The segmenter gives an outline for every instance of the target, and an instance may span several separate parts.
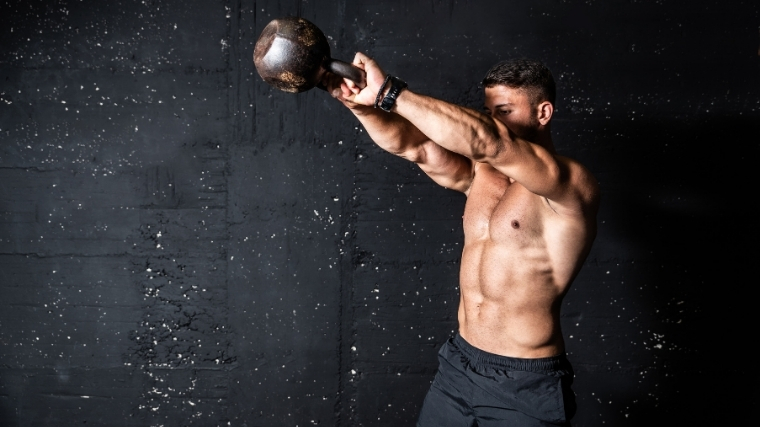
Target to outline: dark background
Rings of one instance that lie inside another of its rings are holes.
[[[0,1],[0,426],[412,426],[437,365],[436,350],[456,329],[457,275],[462,242],[463,195],[437,187],[414,166],[376,148],[352,116],[320,90],[294,95],[270,89],[254,72],[251,57],[256,37],[272,18],[297,14],[319,25],[330,38],[333,57],[350,60],[358,49],[376,58],[387,71],[406,80],[415,91],[474,108],[482,106],[480,78],[500,59],[527,56],[547,62],[559,84],[554,126],[557,151],[583,161],[600,181],[603,196],[596,244],[564,303],[562,319],[579,405],[575,426],[746,425],[758,408],[755,301],[758,225],[755,206],[760,134],[760,4],[756,1],[453,1],[136,1]]]

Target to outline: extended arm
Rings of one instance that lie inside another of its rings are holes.
[[[561,170],[554,154],[540,145],[528,141],[518,136],[500,121],[480,112],[405,90],[398,97],[394,111],[399,115],[407,119],[442,147],[478,162],[488,163],[496,169],[517,181],[532,192],[552,199],[557,197],[558,183],[561,178]]]
[[[361,105],[347,100],[351,93],[347,86],[342,83],[342,79],[335,76],[328,75],[323,83],[327,88],[331,95],[342,102],[356,116],[375,143],[386,151],[404,158],[418,164],[420,168],[438,184],[447,188],[463,192],[468,191],[472,178],[472,162],[467,158],[443,148],[435,143],[405,118],[393,113],[388,113],[370,106]]]
[[[574,210],[586,202],[583,187],[593,186],[592,182],[583,182],[589,175],[583,168],[579,169],[568,159],[561,158],[554,153],[548,126],[554,107],[547,101],[534,106],[523,92],[502,87],[495,89],[487,89],[487,98],[499,101],[488,107],[490,115],[406,90],[401,92],[392,111],[406,119],[437,144],[446,149],[478,162],[487,163],[524,186],[528,190]],[[357,54],[358,61],[367,72],[367,87],[361,90],[348,83],[353,95],[346,97],[353,102],[364,105],[372,105],[386,75],[380,71],[377,77],[371,79],[373,69],[380,70],[375,61],[361,54]]]

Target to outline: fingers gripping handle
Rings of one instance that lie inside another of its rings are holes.
[[[352,65],[342,61],[333,59],[326,65],[329,71],[339,76],[353,81],[361,90],[366,86],[366,80],[364,71]]]

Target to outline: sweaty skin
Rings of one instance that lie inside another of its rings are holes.
[[[328,75],[323,82],[330,92],[356,115],[374,141],[385,150],[414,162],[438,184],[464,193],[467,197],[463,218],[465,240],[461,262],[460,281],[459,332],[467,342],[484,351],[510,357],[535,358],[555,356],[565,351],[559,316],[562,300],[588,253],[595,236],[599,194],[597,181],[579,162],[555,153],[550,131],[553,106],[549,101],[532,102],[527,90],[499,85],[485,89],[485,114],[416,93],[408,89],[401,92],[390,114],[372,107],[385,75],[375,61],[358,52],[353,64],[367,72],[367,86],[362,90],[350,81]]]

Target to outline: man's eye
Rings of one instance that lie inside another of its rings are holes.
[[[498,113],[502,115],[505,115],[510,113],[512,111],[510,110],[498,110]]]

